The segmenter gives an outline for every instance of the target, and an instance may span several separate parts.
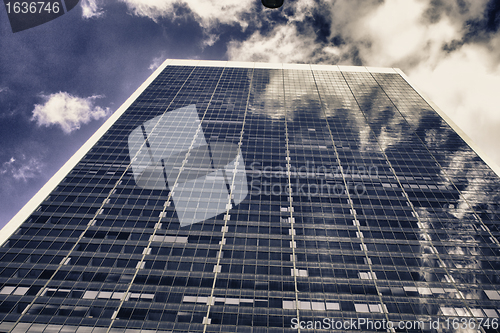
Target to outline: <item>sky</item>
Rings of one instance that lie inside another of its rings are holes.
[[[5,7],[0,6],[0,227],[6,224],[103,123],[142,83],[166,58],[185,59],[223,60],[397,67],[404,71],[413,83],[446,113],[496,164],[500,165],[500,62],[500,0],[286,0],[281,9],[265,9],[258,0],[81,0],[77,7],[56,19],[36,27],[16,33],[12,32]]]

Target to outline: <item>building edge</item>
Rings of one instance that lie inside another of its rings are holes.
[[[68,174],[89,151],[114,123],[129,107],[140,95],[168,65],[173,59],[166,59],[136,90],[101,126],[45,184],[21,209],[0,231],[0,242],[1,247],[21,225]]]
[[[405,73],[399,68],[395,68],[395,71],[422,97],[446,122],[471,148],[500,178],[500,166],[494,161],[472,140],[451,118],[426,96],[426,94],[422,92],[423,91],[413,84],[411,82]]]

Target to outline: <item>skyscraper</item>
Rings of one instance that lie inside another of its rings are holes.
[[[498,173],[450,120],[421,95],[398,69],[332,66],[167,60],[68,162],[2,231],[0,253],[0,332],[83,332],[104,333],[203,332],[390,331],[425,332],[497,332],[500,312],[499,183]]]

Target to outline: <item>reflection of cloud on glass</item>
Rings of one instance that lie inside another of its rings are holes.
[[[427,147],[434,148],[438,148],[445,145],[446,143],[447,138],[446,133],[441,132],[437,129],[430,129],[425,132],[425,136],[424,140],[427,145]]]
[[[477,156],[469,150],[459,150],[447,156],[446,160],[440,162],[443,167],[443,172],[448,178],[450,182],[460,187],[460,194],[455,204],[445,207],[449,214],[455,217],[464,232],[448,240],[456,244],[447,253],[458,255],[462,258],[453,258],[453,264],[455,268],[465,268],[469,270],[457,275],[456,279],[461,282],[472,283],[492,283],[487,276],[475,273],[469,269],[484,269],[484,262],[478,258],[483,258],[482,246],[493,243],[488,236],[479,235],[478,231],[488,231],[488,227],[482,224],[475,216],[481,217],[483,211],[498,212],[497,203],[500,199],[499,195],[500,185],[484,176],[480,170],[484,169],[484,164],[477,161]],[[478,299],[482,297],[477,291],[472,290],[465,292],[467,298]]]
[[[356,149],[362,153],[376,153],[379,149],[376,139],[371,131],[366,125],[366,121],[359,112],[359,107],[356,100],[350,91],[350,88],[341,72],[331,72],[326,75],[320,72],[315,72],[316,85],[321,93],[322,99],[321,101],[323,105],[325,114],[332,128],[343,128],[342,131],[352,131],[352,137],[359,139],[355,142],[347,141],[342,133],[337,133],[335,129],[332,134],[337,146],[348,147],[352,149]]]
[[[260,71],[255,68],[254,76],[254,80],[266,82],[263,86],[266,88],[262,89],[259,87],[262,85],[252,85],[251,94],[255,97],[250,101],[249,108],[250,112],[257,114],[261,114],[272,119],[285,119],[284,93],[283,88],[283,78],[281,70]]]
[[[491,266],[484,258],[485,255],[495,255],[493,249],[497,247],[485,233],[489,230],[478,217],[486,207],[491,211],[499,210],[493,206],[498,202],[499,185],[490,180],[489,175],[494,176],[464,142],[429,106],[415,91],[405,88],[404,96],[413,100],[412,106],[406,105],[391,88],[392,84],[407,85],[404,81],[400,82],[387,80],[383,75],[375,75],[376,80],[383,88],[407,121],[416,135],[416,144],[419,140],[436,159],[427,162],[427,172],[434,169],[435,195],[434,204],[421,202],[418,196],[413,196],[409,199],[420,204],[416,208],[420,222],[419,231],[423,252],[429,252],[433,239],[446,243],[431,251],[438,251],[439,262],[430,255],[422,255],[422,263],[431,267],[444,267],[448,273],[439,277],[442,283],[459,283],[492,284],[495,278],[486,274],[476,274],[476,270]],[[462,297],[470,299],[479,299],[483,297],[481,288],[471,290],[461,290]]]
[[[401,183],[409,188],[406,191],[419,217],[418,238],[420,245],[419,261],[420,265],[419,273],[421,282],[439,282],[450,286],[447,292],[435,295],[431,293],[433,297],[459,299],[463,297],[471,299],[480,299],[482,291],[478,289],[457,292],[454,283],[490,283],[485,275],[475,274],[475,270],[483,268],[480,258],[483,254],[480,245],[484,243],[483,236],[478,234],[477,223],[469,206],[471,199],[479,189],[468,184],[464,184],[463,178],[470,180],[478,177],[481,173],[476,174],[474,163],[475,154],[471,152],[464,154],[464,144],[419,96],[404,95],[406,99],[412,97],[418,102],[407,107],[402,99],[391,93],[390,87],[383,86],[385,93],[379,87],[379,82],[383,85],[392,81],[385,82],[380,78],[389,79],[382,74],[374,76],[381,82],[372,80],[373,84],[365,84],[371,79],[357,80],[356,76],[361,74],[342,73],[347,80],[349,88],[353,93],[364,115],[351,121],[349,128],[358,130],[360,141],[360,152],[366,151],[365,142],[374,141],[397,166],[408,153],[411,157],[412,151],[407,149],[409,141],[414,143],[411,147],[431,152],[444,169],[435,167],[434,161],[426,162],[430,164],[424,172],[435,181],[433,191],[437,198],[423,193],[415,183],[418,177],[418,166],[414,166],[410,183],[406,177],[410,171],[404,168],[397,168],[396,175]],[[462,174],[453,179],[448,176],[448,169],[453,172]],[[419,306],[426,307],[425,298]],[[340,77],[338,85],[345,85]],[[437,246],[435,241],[446,242]],[[436,268],[445,269],[441,273]],[[384,95],[389,91],[389,96]],[[456,271],[462,268],[466,270]]]
[[[327,78],[320,72],[316,72],[314,77],[310,75],[303,76],[301,80],[302,88],[299,95],[291,95],[287,90],[287,82],[292,82],[293,76],[292,72],[287,71],[275,70],[267,77],[268,83],[263,91],[255,91],[256,100],[264,103],[258,107],[256,102],[249,107],[255,112],[265,114],[271,118],[284,118],[285,110],[283,103],[283,83],[285,87],[286,106],[290,119],[307,110],[317,110],[317,90],[327,92],[321,96],[321,102],[325,113],[318,115],[322,118],[326,117],[345,124],[359,135],[356,147],[362,152],[369,151],[377,151],[379,146],[384,151],[397,144],[407,138],[408,124],[399,114],[392,103],[374,80],[372,85],[366,86],[366,78],[362,81],[355,80],[357,74],[336,72],[331,72]],[[355,99],[350,90],[355,92],[362,91],[368,91],[366,99]],[[371,130],[366,127],[366,119],[351,111],[357,109],[361,107],[370,125]],[[412,118],[411,122],[418,123],[419,118]],[[437,134],[429,133],[430,141]],[[344,142],[347,147],[353,143]]]
[[[286,104],[291,119],[300,119],[301,112],[316,112],[318,105],[316,89],[320,91],[322,106],[331,129],[333,138],[337,147],[354,147],[359,153],[385,159],[383,153],[398,166],[395,175],[409,196],[409,200],[414,206],[414,211],[418,214],[419,226],[415,229],[421,250],[416,254],[420,265],[418,272],[420,283],[441,283],[449,288],[428,295],[442,299],[479,299],[483,297],[481,288],[457,292],[454,283],[492,283],[486,274],[475,274],[476,270],[484,269],[483,256],[485,237],[479,233],[479,223],[474,216],[480,206],[484,210],[492,205],[491,193],[498,193],[498,185],[485,192],[485,180],[481,180],[483,165],[461,140],[433,110],[417,94],[404,97],[412,99],[412,106],[406,105],[404,99],[390,93],[391,89],[383,85],[391,83],[390,77],[376,76],[376,81],[366,77],[357,81],[357,73],[316,73],[313,81],[307,72],[301,75],[302,95],[296,96],[287,92],[286,83],[293,74],[288,74],[284,76]],[[278,97],[277,92],[281,86],[281,76],[278,71],[264,94],[270,99]],[[404,167],[406,155],[413,162],[429,152],[437,159],[423,158],[423,164],[408,165],[413,171],[408,170]],[[421,174],[431,178],[424,180],[425,186],[419,188],[419,168],[424,168]],[[351,131],[356,141],[342,142],[346,131]],[[266,107],[274,107],[268,103],[260,111],[266,114]],[[428,308],[424,297],[419,305]],[[380,88],[380,84],[389,92],[389,97]],[[278,117],[284,117],[284,111]],[[300,138],[300,132],[294,136]]]

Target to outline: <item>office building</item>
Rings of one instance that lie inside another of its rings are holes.
[[[499,171],[446,116],[416,90],[398,69],[334,66],[167,60],[70,160],[2,231],[0,254],[0,332],[103,333],[230,332],[261,333],[353,331],[426,332],[496,332],[500,314]]]

